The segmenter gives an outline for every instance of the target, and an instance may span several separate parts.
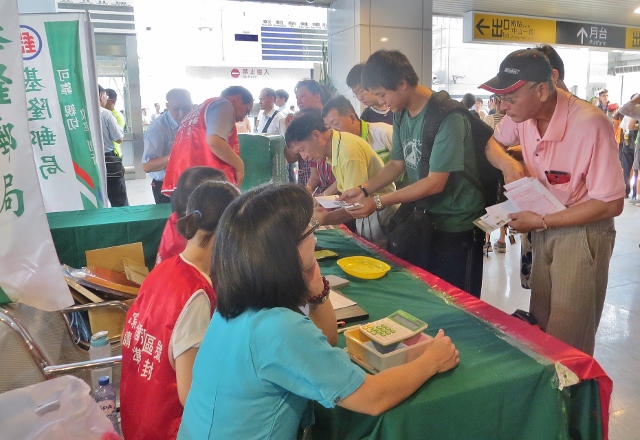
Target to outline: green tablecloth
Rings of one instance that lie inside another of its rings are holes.
[[[47,214],[53,240],[60,262],[76,268],[86,266],[85,251],[95,249],[138,242],[142,242],[146,265],[150,270],[154,267],[157,252],[164,227],[172,209],[168,203],[157,205],[147,205],[52,213]]]
[[[378,417],[363,415],[337,407],[329,410],[316,404],[316,424],[313,429],[314,439],[433,439],[437,440],[452,439],[478,440],[487,439],[567,439],[571,437],[589,439],[601,438],[602,427],[598,422],[599,400],[595,381],[587,381],[559,391],[554,364],[525,348],[521,344],[492,326],[451,303],[447,296],[437,292],[409,272],[392,264],[392,270],[380,280],[362,280],[346,275],[333,261],[321,262],[322,275],[333,274],[350,279],[350,285],[339,290],[369,312],[371,320],[379,319],[400,308],[429,323],[426,333],[434,336],[441,327],[460,351],[460,363],[457,369],[435,376],[406,401]],[[319,245],[335,251],[341,256],[364,255],[380,258],[355,240],[346,240],[342,231],[320,231],[316,233]],[[345,347],[345,341],[341,335],[338,345]]]

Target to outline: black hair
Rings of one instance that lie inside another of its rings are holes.
[[[287,145],[291,145],[291,143],[300,142],[305,140],[310,137],[313,131],[317,130],[322,133],[326,132],[328,130],[325,124],[321,114],[318,110],[313,111],[308,111],[302,112],[293,119],[287,128],[285,134],[285,141]]]
[[[245,104],[249,104],[254,102],[253,96],[250,91],[245,88],[241,86],[231,86],[222,91],[220,96],[224,98],[240,95],[243,103]]]
[[[287,91],[283,89],[279,89],[275,91],[275,94],[276,98],[284,98],[286,103],[287,100],[288,102],[289,96],[289,95]]]
[[[107,94],[109,100],[117,101],[117,92],[114,90],[110,88],[108,88],[104,90]]]
[[[191,96],[188,90],[180,88],[174,88],[170,90],[169,90],[166,95],[166,100],[167,102],[174,98],[180,99],[181,98],[186,98],[190,100],[191,100]]]
[[[466,108],[469,109],[475,105],[476,99],[475,95],[472,94],[472,93],[468,93],[463,96],[463,97],[461,101]]]
[[[269,88],[264,88],[263,87],[262,92],[264,92],[267,97],[273,97],[275,101],[276,96],[275,92],[273,89]]]
[[[347,75],[346,79],[346,83],[348,87],[353,88],[357,86],[361,83],[362,72],[364,68],[364,63],[360,63],[353,66]]]
[[[565,70],[563,61],[557,52],[552,46],[548,45],[540,45],[534,48],[539,51],[545,55],[549,62],[552,68],[557,70],[559,75],[559,80],[564,80]]]
[[[178,220],[177,225],[177,229],[180,234],[188,240],[192,239],[200,229],[205,232],[199,245],[201,247],[205,247],[215,232],[221,217],[228,205],[240,194],[238,189],[230,183],[222,181],[205,181],[198,186],[191,194],[188,198],[186,211],[186,215]]]
[[[105,90],[101,85],[98,85],[99,94],[102,94]]]
[[[329,100],[323,107],[322,112],[322,118],[326,117],[329,112],[334,109],[337,110],[338,114],[342,116],[348,116],[353,113],[359,121],[359,119],[353,106],[349,100],[343,95],[339,95]]]
[[[299,306],[303,305],[308,294],[298,249],[299,241],[310,221],[313,210],[312,197],[303,187],[295,184],[267,184],[251,190],[233,201],[223,215],[216,233],[211,269],[212,279],[218,298],[217,309],[224,319],[232,319],[246,311],[282,307],[297,311]]]
[[[188,198],[193,191],[202,183],[208,180],[226,181],[224,173],[217,169],[204,166],[195,166],[187,169],[181,174],[175,189],[171,195],[171,203],[172,211],[177,213],[178,218],[184,217],[186,214]]]
[[[321,101],[323,105],[331,98],[331,91],[327,87],[320,84],[316,81],[312,79],[306,79],[298,82],[294,90],[296,93],[299,88],[304,87],[308,89],[313,95],[320,95]]]
[[[418,85],[418,76],[413,67],[406,56],[397,50],[378,50],[370,56],[364,66],[361,78],[361,84],[364,88],[369,89],[379,87],[389,90],[396,90],[400,83],[404,80],[410,88]]]

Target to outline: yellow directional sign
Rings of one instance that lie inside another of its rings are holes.
[[[490,41],[533,43],[555,43],[556,37],[556,21],[552,20],[493,13],[494,14],[470,12],[465,15],[465,22],[468,14],[472,14],[473,32],[473,41],[481,40]]]
[[[548,19],[536,17],[517,16],[508,14],[468,11],[463,15],[463,39],[464,43],[475,42],[505,42],[537,44],[557,44],[581,47],[595,47],[605,49],[617,49],[640,50],[640,27],[627,27],[604,24]]]
[[[636,50],[640,50],[640,28],[626,28],[626,34],[625,49]]]

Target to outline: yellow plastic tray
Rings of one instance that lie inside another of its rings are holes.
[[[343,271],[352,276],[363,279],[376,279],[385,275],[391,268],[389,265],[379,260],[373,258],[362,256],[353,256],[340,259],[337,262]]]

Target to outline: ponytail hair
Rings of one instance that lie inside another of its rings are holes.
[[[188,198],[186,209],[186,215],[178,220],[177,225],[177,229],[180,234],[188,240],[191,240],[196,234],[200,230],[206,233],[199,244],[200,247],[205,247],[214,234],[222,215],[229,204],[240,194],[237,188],[228,182],[214,181],[205,181],[196,188]]]
[[[176,187],[171,196],[171,200],[172,212],[177,212],[179,218],[186,216],[187,202],[190,195],[201,183],[209,180],[226,181],[224,173],[217,169],[205,166],[195,166],[187,169],[181,174]]]

